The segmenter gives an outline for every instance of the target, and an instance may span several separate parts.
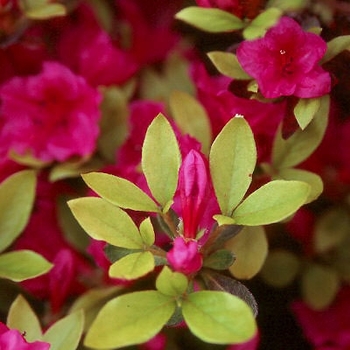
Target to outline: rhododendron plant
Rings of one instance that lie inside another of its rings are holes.
[[[131,0],[0,1],[0,349],[41,350],[116,349],[128,347],[141,350],[186,349],[262,350],[267,349],[349,349],[350,329],[348,318],[350,267],[350,165],[347,151],[349,144],[350,6],[344,1],[244,0]]]

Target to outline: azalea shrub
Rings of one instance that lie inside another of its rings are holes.
[[[347,305],[349,300],[350,252],[349,212],[350,168],[347,153],[349,134],[350,5],[343,1],[334,2],[209,0],[183,1],[150,0],[76,0],[58,1],[4,0],[0,2],[0,242],[0,348],[29,350],[138,349],[349,349]]]

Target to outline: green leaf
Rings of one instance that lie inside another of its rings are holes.
[[[175,91],[171,93],[169,103],[173,117],[182,133],[190,135],[202,143],[202,151],[204,154],[208,154],[212,139],[212,135],[210,121],[206,111],[202,105],[193,97],[187,93],[179,91]]]
[[[307,7],[307,2],[304,1],[306,0],[269,0],[266,7],[268,8],[273,7],[278,8],[284,12],[284,13],[289,12],[299,12],[297,11],[304,9],[306,5]]]
[[[247,40],[252,40],[264,36],[266,31],[277,23],[283,13],[280,9],[276,8],[269,8],[261,13],[251,21],[251,22],[243,31],[243,37]]]
[[[23,11],[28,18],[35,20],[43,20],[53,18],[53,17],[64,16],[67,14],[66,8],[62,4],[54,3],[50,3],[49,0],[20,0],[20,6]]]
[[[70,314],[80,310],[83,310],[85,318],[84,331],[86,332],[91,325],[93,321],[96,317],[98,313],[105,303],[114,297],[123,290],[123,286],[114,286],[112,287],[91,289],[86,292],[80,296],[75,300],[73,304],[70,308],[68,312]]]
[[[164,266],[161,272],[158,276],[156,282],[156,287],[158,291],[166,295],[177,297],[182,295],[187,289],[188,285],[188,281],[186,276],[182,274],[177,272],[173,272],[166,266]]]
[[[137,227],[128,214],[121,209],[100,198],[94,197],[84,197],[86,198],[81,198],[70,200],[68,204],[78,222],[91,237],[97,240],[101,240],[116,246],[131,249],[139,249],[143,247],[143,242]]]
[[[142,291],[123,295],[116,298],[110,301],[102,308],[87,334],[84,342],[85,346],[97,349],[119,348],[130,345],[144,343],[156,335],[166,323],[174,312],[176,307],[176,302],[173,297],[167,296],[157,291]]]
[[[346,238],[349,237],[350,231],[350,219],[348,211],[344,208],[340,207],[333,207],[333,208],[321,216],[316,222],[313,237],[313,241],[314,249],[316,253],[323,254],[327,252],[332,249],[336,248],[341,245]]]
[[[128,280],[133,280],[141,277],[154,270],[155,264],[153,254],[147,251],[143,251],[145,252],[141,252],[130,254],[122,258],[111,265],[109,269],[109,277],[116,278]]]
[[[53,266],[53,265],[40,255],[32,251],[28,250],[19,250],[6,253],[0,255],[0,277],[9,279],[13,281],[18,282],[36,277],[44,274],[48,272]]]
[[[154,230],[150,217],[147,218],[141,222],[139,229],[141,237],[145,245],[150,246],[151,246],[154,244],[155,240],[155,234]]]
[[[142,150],[142,169],[146,178],[149,187],[154,198],[164,207],[168,202],[172,200],[177,187],[178,177],[178,172],[181,161],[181,156],[178,143],[173,130],[166,118],[160,113],[151,123],[147,130]]]
[[[256,329],[255,320],[251,309],[244,301],[237,297],[226,292],[214,291],[200,291],[189,295],[182,303],[182,312],[185,320],[191,332],[203,341],[216,344],[234,344],[247,341],[254,336]]]
[[[264,228],[261,226],[256,226],[252,227],[246,226],[241,232],[226,243],[225,248],[233,252],[236,258],[235,262],[229,268],[232,275],[239,279],[250,279],[258,273],[262,266],[266,258],[268,251],[268,243]]]
[[[318,98],[299,99],[299,100],[294,109],[294,114],[299,125],[303,131],[306,127],[312,120],[315,116],[319,109],[321,104],[321,97],[316,97]]]
[[[250,80],[254,79],[248,74],[244,71],[239,62],[236,55],[232,53],[219,51],[213,51],[208,53],[208,56],[218,71],[222,74],[233,79]]]
[[[183,21],[204,31],[215,33],[225,32],[238,30],[244,27],[244,23],[241,19],[226,11],[214,8],[206,8],[191,6],[180,10],[175,16],[176,19]]]
[[[283,250],[274,250],[269,253],[262,269],[260,272],[260,275],[266,283],[274,287],[282,288],[287,286],[293,282],[300,271],[301,267],[301,262],[299,258],[294,254],[290,252]]]
[[[233,263],[235,260],[235,254],[228,250],[224,249],[219,249],[214,252],[204,259],[203,266],[217,270],[225,270],[229,268]]]
[[[312,120],[304,130],[298,130],[290,137],[286,140],[282,138],[281,131],[280,129],[276,136],[273,147],[272,158],[272,163],[274,168],[277,169],[288,167],[292,167],[300,163],[309,157],[319,145],[323,138],[327,126],[329,109],[329,96],[326,95],[321,98],[320,104],[321,103],[320,107]]]
[[[214,215],[213,217],[217,222],[219,226],[227,225],[231,225],[235,224],[235,220],[232,217],[224,215],[216,214],[218,215]]]
[[[36,181],[35,171],[29,170],[25,170],[16,173],[10,176],[0,184],[0,251],[4,250],[11,245],[14,241],[21,233],[27,224],[33,205],[35,197]]]
[[[236,224],[251,226],[263,225],[277,222],[282,220],[293,214],[295,212],[306,202],[310,192],[310,186],[304,182],[296,181],[275,180],[264,185],[247,197],[233,212],[233,218]]]
[[[20,294],[14,301],[11,306],[8,312],[6,325],[10,328],[19,330],[22,334],[25,333],[25,339],[29,342],[33,342],[42,338],[42,332],[41,327],[38,318],[25,298]]]
[[[320,176],[314,173],[305,170],[299,169],[289,168],[285,168],[280,170],[276,176],[274,176],[274,179],[295,180],[306,182],[310,185],[310,193],[307,200],[305,204],[313,201],[319,197],[323,190],[323,184],[322,180]]]
[[[53,324],[45,333],[42,340],[51,343],[50,350],[76,350],[79,344],[80,340],[82,336],[84,324],[84,315],[81,310],[74,313],[70,314]]]
[[[309,306],[315,310],[321,310],[327,308],[333,301],[340,287],[340,280],[338,275],[336,271],[329,267],[316,264],[313,264],[304,270],[302,277],[302,293],[303,299]]]
[[[256,149],[253,134],[247,122],[242,117],[236,116],[229,121],[224,127],[214,141],[211,148],[209,159],[210,167],[210,171],[212,178],[215,192],[222,214],[227,216],[231,216],[233,210],[241,200],[246,192],[252,180],[252,174],[254,170],[256,162]]]
[[[350,48],[350,35],[345,35],[343,36],[338,36],[331,40],[327,43],[327,49],[326,53],[320,62],[320,64],[324,64],[332,59],[340,53],[345,50],[349,50]]]
[[[90,172],[92,173],[83,174],[82,177],[86,184],[100,196],[109,202],[124,209],[130,209],[138,211],[155,212],[159,211],[158,205],[144,192],[134,184],[126,179],[109,174],[100,172]]]

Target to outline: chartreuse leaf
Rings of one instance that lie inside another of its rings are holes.
[[[155,234],[154,230],[150,217],[147,218],[141,222],[139,229],[141,237],[145,245],[150,246],[151,246],[154,244],[155,240]]]
[[[0,184],[0,251],[4,250],[12,244],[14,240],[18,237],[27,224],[32,208],[35,196],[36,180],[35,171],[29,170],[25,170],[16,173],[10,176]]]
[[[227,216],[231,216],[233,210],[241,200],[246,192],[252,180],[252,174],[254,170],[256,162],[256,148],[252,132],[248,124],[244,118],[240,116],[236,116],[227,123],[213,142],[210,152],[209,160],[210,166],[210,171],[212,178],[215,192],[222,214]]]
[[[294,109],[294,114],[299,125],[302,130],[304,130],[309,124],[316,114],[320,107],[321,101],[321,97],[316,97],[318,98],[299,99]]]
[[[300,169],[288,168],[282,168],[274,178],[274,179],[295,180],[302,181],[308,183],[310,186],[310,193],[307,200],[305,204],[313,201],[319,197],[323,190],[323,184],[322,180],[320,176],[314,173],[304,170]]]
[[[284,12],[292,12],[300,10],[304,8],[308,4],[303,0],[269,0],[267,3],[266,8],[268,8],[273,7],[278,8]]]
[[[116,278],[128,280],[133,280],[141,277],[154,270],[155,264],[154,258],[151,252],[147,251],[142,251],[144,252],[139,252],[128,255],[115,262],[110,266],[109,271],[109,277]]]
[[[327,49],[326,53],[320,62],[320,64],[322,64],[329,61],[343,51],[346,50],[350,49],[350,35],[346,35],[344,36],[340,36],[336,37],[328,42],[327,45]]]
[[[13,281],[17,282],[36,277],[42,275],[46,273],[51,269],[53,265],[40,255],[32,251],[28,250],[19,250],[6,253],[0,255],[0,277],[9,279]]]
[[[100,196],[104,199],[113,204],[125,209],[130,209],[138,211],[155,212],[159,212],[159,206],[144,192],[134,184],[126,179],[102,172],[90,172],[92,173],[83,174],[82,177],[86,184]]]
[[[112,349],[119,348],[130,345],[144,343],[156,335],[166,323],[174,312],[176,308],[176,302],[174,298],[163,294],[157,291],[141,291],[123,295],[113,299],[106,304],[100,311],[90,328],[85,338],[84,345],[94,349]]]
[[[202,340],[206,342],[217,344],[233,344],[247,341],[255,335],[256,331],[256,323],[251,309],[244,301],[237,297],[226,292],[214,291],[200,291],[188,295],[182,302],[182,311],[185,321],[192,333]]]
[[[304,130],[297,130],[292,136],[285,140],[281,134],[281,130],[277,133],[274,142],[272,154],[272,164],[275,169],[278,169],[288,167],[292,167],[300,163],[309,157],[318,146],[322,140],[327,126],[329,107],[329,96],[327,95],[320,98],[320,107],[312,120]]]
[[[36,20],[42,20],[51,18],[59,16],[63,16],[67,14],[65,6],[57,3],[53,3],[49,0],[20,0],[19,3],[20,7],[28,18]]]
[[[25,333],[25,338],[28,342],[32,342],[41,339],[42,335],[41,327],[38,318],[25,298],[20,294],[14,301],[11,306],[8,312],[6,325],[10,328],[19,330],[21,333]]]
[[[177,272],[173,272],[166,266],[164,266],[161,272],[158,276],[156,282],[156,287],[158,291],[166,295],[177,297],[182,295],[187,289],[188,285],[188,281],[186,276],[182,274]]]
[[[256,38],[264,36],[265,33],[268,29],[276,24],[283,13],[280,9],[276,8],[269,8],[261,13],[251,21],[249,25],[243,30],[243,37],[248,40],[256,39]]]
[[[69,314],[73,313],[79,310],[83,310],[85,318],[84,331],[87,331],[93,321],[96,317],[98,313],[105,303],[114,297],[123,290],[123,286],[111,286],[113,287],[91,289],[86,292],[77,298],[69,310]]]
[[[51,344],[50,350],[76,350],[78,346],[83,332],[84,324],[84,315],[82,310],[72,313],[61,319],[52,325],[45,333],[42,340],[47,342]]]
[[[301,267],[301,262],[299,258],[294,254],[288,251],[282,250],[274,250],[269,253],[266,260],[264,265],[259,275],[264,279],[266,283],[272,286],[280,288],[288,286],[296,277],[300,271]]]
[[[169,103],[173,117],[181,131],[185,134],[189,134],[201,142],[203,153],[208,154],[212,139],[211,127],[209,118],[205,109],[194,97],[187,93],[179,91],[175,91],[171,93]]]
[[[315,225],[313,237],[313,243],[315,252],[322,254],[341,245],[346,238],[350,236],[350,218],[347,209],[340,207],[333,207],[331,210],[323,214],[318,220]]]
[[[131,249],[142,249],[143,245],[143,242],[137,227],[128,214],[121,209],[100,198],[94,197],[84,197],[86,198],[81,198],[70,200],[68,204],[78,222],[91,237],[97,240],[101,240],[119,247]]]
[[[204,8],[200,7],[190,6],[179,11],[175,16],[175,18],[183,21],[193,26],[205,31],[215,33],[238,30],[244,27],[244,23],[241,19],[234,15],[226,11],[214,8]]]
[[[312,308],[316,310],[321,310],[327,308],[331,304],[335,297],[340,287],[340,279],[336,271],[330,267],[317,264],[312,264],[303,271],[301,288],[303,300]]]
[[[236,258],[235,262],[229,268],[229,269],[233,276],[239,279],[250,279],[258,273],[262,266],[266,258],[268,251],[268,244],[265,232],[263,226],[252,226],[254,227],[245,226],[240,233],[228,241],[225,246],[228,249],[233,252]]]
[[[239,62],[236,55],[232,53],[219,51],[213,51],[208,53],[208,56],[214,65],[220,73],[224,75],[233,79],[252,80],[250,79],[254,79],[244,71]]]
[[[235,224],[235,220],[232,217],[224,215],[217,214],[212,217],[217,221],[219,226],[226,225],[231,225]]]
[[[142,169],[146,178],[147,182],[152,194],[159,204],[164,208],[172,201],[177,186],[178,178],[178,172],[181,161],[181,155],[175,134],[171,126],[165,117],[160,113],[152,122],[148,128],[146,134],[142,149]]]
[[[247,197],[234,211],[232,216],[236,224],[242,225],[253,226],[263,225],[278,222],[288,217],[300,208],[307,200],[310,190],[310,186],[306,183],[299,181],[293,181],[275,180],[264,185]]]

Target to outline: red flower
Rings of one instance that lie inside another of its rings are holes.
[[[173,247],[167,254],[167,259],[174,270],[186,274],[190,274],[199,271],[202,266],[202,257],[198,250],[198,242],[194,240],[187,241],[182,237],[176,237],[173,243]]]
[[[44,161],[64,161],[73,156],[87,157],[94,151],[99,130],[98,125],[100,114],[98,107],[100,100],[100,94],[86,83],[85,79],[75,75],[63,65],[55,62],[46,62],[43,67],[43,71],[36,76],[24,77],[16,77],[4,84],[0,90],[0,95],[2,102],[0,113],[0,152],[5,153],[10,150],[22,154],[29,152],[35,157]]]
[[[260,92],[267,98],[276,98],[282,96],[288,96],[292,95],[303,98],[308,98],[317,97],[326,94],[330,91],[331,83],[331,79],[329,73],[323,70],[318,63],[325,53],[327,48],[326,42],[316,34],[305,32],[293,19],[286,17],[282,17],[276,26],[269,29],[263,38],[242,42],[237,50],[237,58],[245,71],[258,81]]]
[[[37,341],[30,343],[26,341],[24,336],[17,330],[11,330],[4,324],[0,322],[0,349],[3,350],[15,350],[13,349],[20,350],[49,350],[50,344],[45,342]]]

